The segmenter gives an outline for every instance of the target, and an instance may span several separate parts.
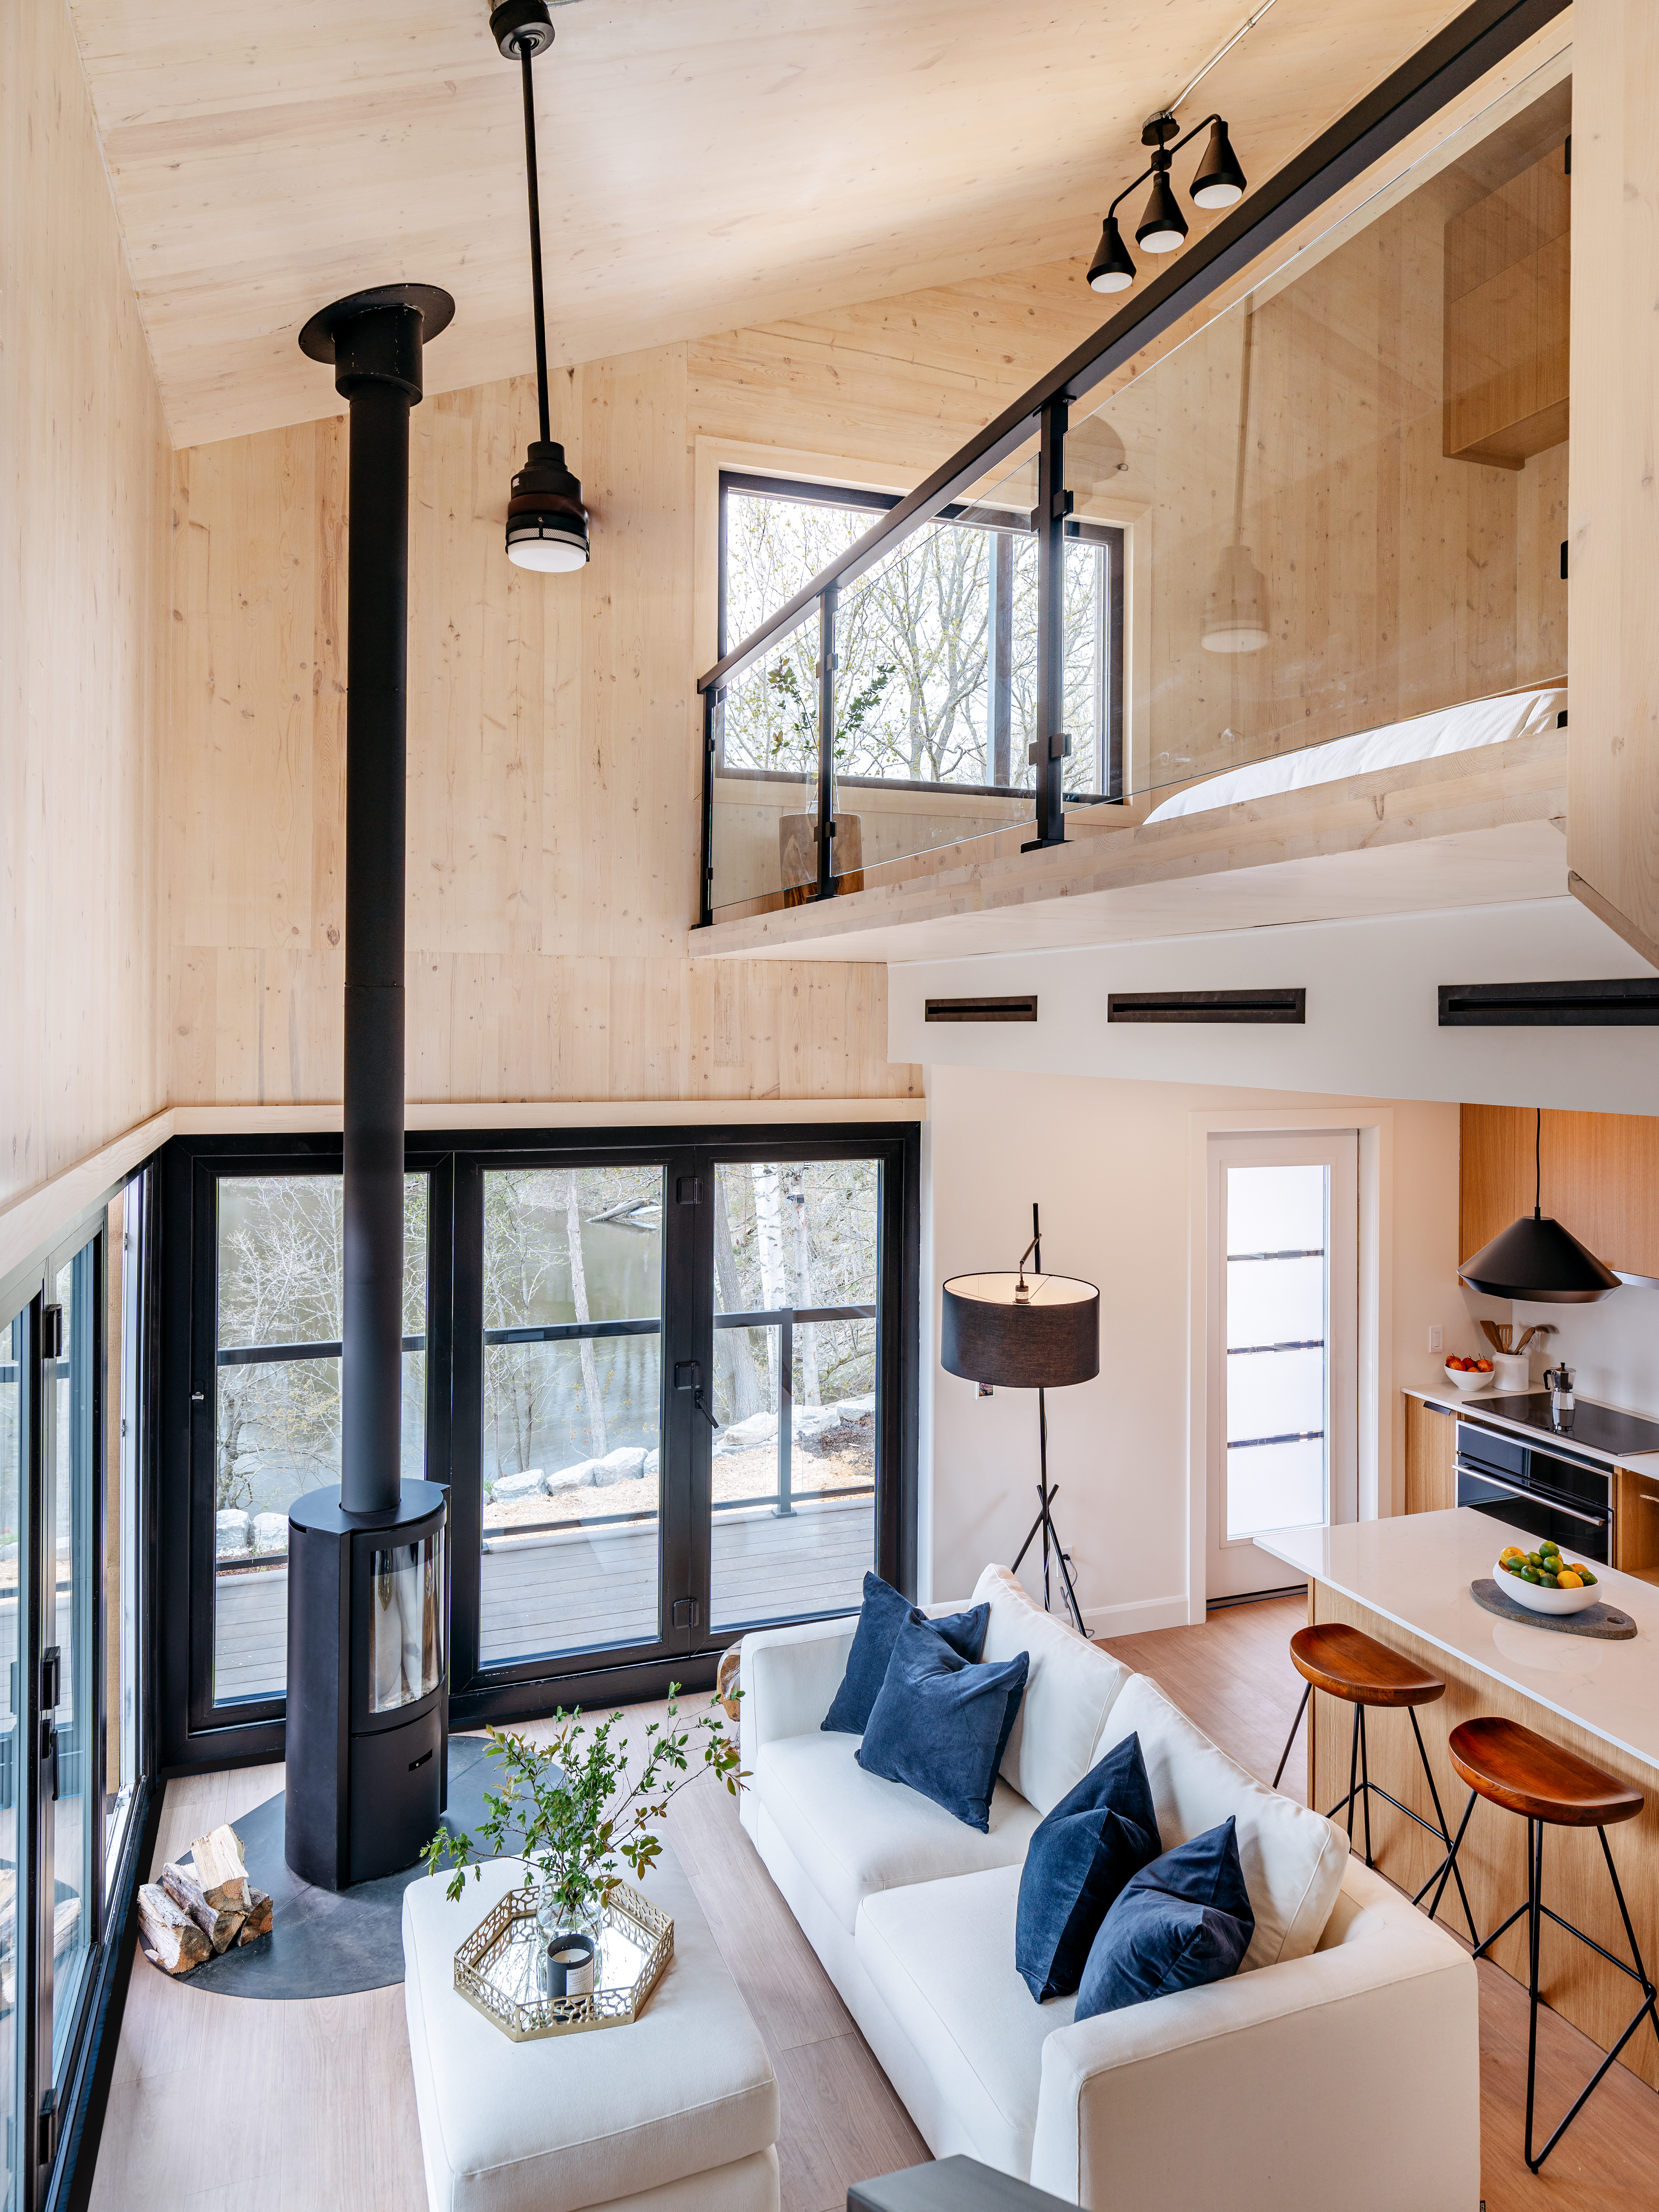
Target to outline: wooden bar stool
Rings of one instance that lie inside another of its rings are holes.
[[[1314,1688],[1352,1705],[1354,1712],[1349,1790],[1326,1815],[1334,1820],[1346,1808],[1351,1844],[1356,1797],[1362,1805],[1365,1864],[1373,1865],[1369,1797],[1375,1793],[1438,1839],[1445,1853],[1412,1900],[1416,1905],[1438,1881],[1433,1911],[1437,1909],[1448,1875],[1455,1878],[1473,1943],[1478,1938],[1414,1709],[1443,1696],[1445,1682],[1364,1632],[1346,1624],[1334,1623],[1301,1628],[1290,1638],[1290,1657],[1306,1683],[1273,1784],[1277,1788]],[[1407,1708],[1436,1814],[1435,1821],[1427,1820],[1369,1778],[1364,1714],[1370,1706]]]
[[[1644,1809],[1644,1796],[1623,1782],[1515,1722],[1483,1717],[1458,1725],[1448,1739],[1451,1759],[1472,1792],[1447,1863],[1452,1872],[1477,1796],[1525,1816],[1528,1822],[1528,1886],[1527,1900],[1474,1948],[1478,1959],[1524,1914],[1528,1919],[1529,2030],[1524,2153],[1528,2166],[1535,2174],[1645,2016],[1659,2033],[1655,1986],[1648,1979],[1605,1832],[1607,1826],[1634,1817]],[[1541,1920],[1545,1916],[1638,1983],[1643,1992],[1643,2003],[1543,2148],[1534,2158],[1533,2137]],[[1634,1966],[1628,1965],[1541,1902],[1543,1832],[1549,1825],[1573,1827],[1594,1826],[1597,1832]]]

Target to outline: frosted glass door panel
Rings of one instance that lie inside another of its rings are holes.
[[[1226,1360],[1227,1534],[1231,1539],[1275,1528],[1322,1522],[1327,1516],[1327,1417],[1329,1391],[1328,1223],[1330,1171],[1322,1164],[1231,1166],[1226,1170]]]

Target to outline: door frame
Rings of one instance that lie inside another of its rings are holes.
[[[1206,1618],[1209,1503],[1209,1395],[1211,1188],[1209,1154],[1211,1136],[1352,1129],[1358,1132],[1358,1291],[1356,1370],[1358,1515],[1362,1522],[1396,1510],[1393,1405],[1384,1380],[1393,1373],[1393,1235],[1395,1115],[1391,1105],[1334,1101],[1316,1109],[1209,1109],[1188,1113],[1188,1255],[1187,1620],[1199,1625]]]

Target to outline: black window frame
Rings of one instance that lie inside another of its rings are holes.
[[[1066,540],[1096,544],[1103,552],[1096,617],[1096,725],[1104,739],[1096,750],[1097,786],[1089,791],[1066,791],[1066,805],[1120,804],[1123,795],[1125,707],[1125,619],[1127,526],[1066,519]],[[729,497],[732,494],[850,511],[886,514],[901,503],[901,495],[750,471],[721,470],[719,477],[717,629],[720,659],[728,653]],[[834,775],[836,788],[952,792],[1027,801],[1033,797],[1033,786],[951,778],[949,781],[842,773]],[[933,515],[934,522],[966,524],[994,538],[1037,537],[1036,513],[988,504],[951,502]],[[802,778],[794,771],[728,766],[725,759],[725,716],[713,715],[712,769],[716,778],[799,785]],[[1012,659],[993,644],[988,652],[988,702],[1006,736],[1012,726]]]
[[[719,1163],[874,1158],[880,1167],[875,1570],[908,1595],[916,1590],[917,1446],[920,1395],[920,1124],[885,1120],[779,1124],[731,1123],[409,1132],[405,1167],[428,1175],[426,1477],[450,1491],[450,1712],[455,1727],[532,1717],[578,1704],[624,1704],[665,1694],[671,1680],[690,1689],[711,1686],[723,1650],[766,1621],[717,1630],[708,1626],[711,1432],[671,1379],[677,1360],[708,1363],[714,1322],[713,1170]],[[662,1637],[651,1645],[479,1663],[479,1540],[482,1530],[483,1176],[489,1168],[660,1165],[664,1176],[663,1446],[690,1470],[684,1492],[664,1497],[660,1528]],[[342,1172],[338,1133],[175,1137],[161,1154],[163,1222],[161,1472],[157,1522],[161,1557],[185,1564],[184,1599],[159,1607],[157,1686],[161,1766],[166,1775],[281,1759],[285,1698],[212,1701],[215,1530],[211,1432],[216,1348],[216,1178],[222,1174]],[[696,1625],[672,1632],[673,1601],[690,1596]],[[695,1207],[676,1203],[683,1184],[701,1189]],[[207,1448],[192,1429],[206,1415]]]

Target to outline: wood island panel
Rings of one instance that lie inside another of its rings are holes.
[[[1405,1510],[1407,1513],[1449,1510],[1456,1505],[1455,1419],[1450,1414],[1409,1394],[1405,1397]]]
[[[1454,1834],[1469,1796],[1450,1765],[1446,1741],[1455,1724],[1481,1716],[1499,1716],[1521,1723],[1645,1793],[1643,1814],[1607,1832],[1649,1973],[1659,1961],[1659,1772],[1316,1580],[1309,1588],[1310,1621],[1349,1623],[1440,1675],[1448,1684],[1445,1698],[1417,1711],[1443,1806]],[[1636,1985],[1546,1920],[1542,1942],[1541,1995],[1553,2008],[1607,2050],[1623,2030],[1639,1999]],[[1626,1954],[1622,1929],[1595,1831],[1550,1828],[1544,1842],[1545,1901],[1620,1958]],[[1477,1804],[1458,1859],[1482,1936],[1526,1899],[1526,1826],[1524,1819],[1484,1802]],[[1425,1819],[1434,1817],[1407,1712],[1372,1710],[1366,1718],[1370,1778]],[[1379,1872],[1412,1894],[1443,1856],[1432,1838],[1384,1803],[1372,1800],[1373,1853]],[[1347,1790],[1352,1708],[1316,1695],[1310,1743],[1310,1801],[1327,1811]],[[1659,2043],[1644,2030],[1627,2045],[1620,2060],[1650,2086],[1659,2088]],[[1492,1949],[1495,1963],[1524,1984],[1528,1970],[1524,1919]],[[1623,1650],[1561,1637],[1564,1664],[1571,1666]],[[1449,1887],[1440,1912],[1441,1923],[1468,1939],[1455,1887]],[[1356,1813],[1356,1848],[1363,1850],[1363,1832]]]

